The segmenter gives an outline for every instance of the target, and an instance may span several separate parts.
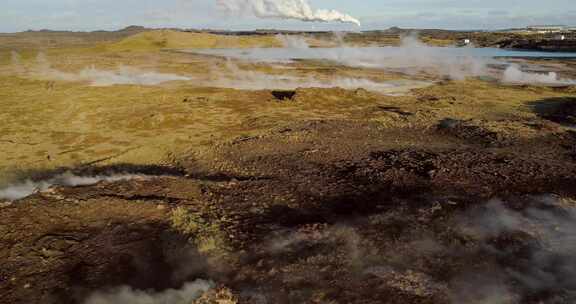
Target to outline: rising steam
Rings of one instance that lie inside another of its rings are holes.
[[[174,81],[184,81],[191,79],[181,75],[161,73],[150,71],[144,71],[139,68],[120,66],[115,70],[100,70],[93,66],[85,68],[78,72],[65,72],[52,67],[49,61],[44,53],[40,52],[37,56],[36,61],[36,65],[33,70],[34,76],[41,78],[50,80],[69,81],[74,81],[85,82],[92,86],[132,85],[142,85],[146,86],[157,85],[165,82]]]
[[[518,65],[512,64],[505,71],[503,75],[503,82],[512,83],[519,83],[526,84],[524,83],[537,84],[544,84],[567,85],[576,85],[576,81],[568,79],[560,79],[557,73],[553,72],[550,72],[546,74],[542,73],[531,73],[522,71]]]
[[[106,292],[98,292],[91,295],[84,303],[87,304],[190,304],[214,287],[214,285],[211,281],[197,280],[196,281],[187,283],[180,289],[170,289],[160,292],[150,292],[135,290],[126,286],[122,287]]]
[[[256,62],[273,63],[284,63],[296,60],[322,60],[351,67],[370,68],[389,70],[409,74],[426,73],[458,79],[474,76],[487,75],[487,66],[496,60],[477,57],[465,50],[460,49],[433,47],[427,46],[414,37],[404,37],[400,47],[353,47],[345,45],[332,48],[308,48],[305,40],[292,37],[290,38],[278,38],[285,48],[262,48],[238,50],[234,49],[216,49],[192,50],[191,52],[202,54],[209,54]]]
[[[307,49],[310,47],[307,41],[301,37],[290,35],[277,35],[276,38],[281,44],[284,48],[293,49]]]
[[[481,49],[428,46],[420,41],[414,36],[409,36],[402,38],[400,47],[356,47],[345,45],[340,38],[339,47],[325,48],[311,48],[303,38],[278,36],[278,40],[283,44],[283,48],[227,49],[214,49],[192,50],[190,52],[201,54],[208,54],[260,63],[289,63],[298,60],[318,60],[351,67],[378,69],[412,75],[421,73],[458,80],[462,80],[468,77],[477,77],[486,76],[500,80],[505,83],[561,85],[576,85],[576,80],[566,79],[560,79],[556,73],[542,74],[523,71],[517,66],[495,58]],[[491,66],[509,66],[504,72],[496,70]]]
[[[17,52],[15,51],[11,51],[11,64],[13,68],[16,73],[22,73],[24,70],[22,63],[22,59],[21,55]]]
[[[228,61],[223,69],[214,69],[211,74],[215,78],[201,83],[206,86],[224,88],[232,88],[244,90],[263,90],[270,89],[293,90],[299,88],[341,88],[349,90],[353,90],[362,88],[370,91],[388,94],[394,94],[403,93],[411,89],[428,86],[431,82],[404,80],[399,80],[382,82],[378,82],[370,79],[362,78],[339,77],[333,76],[324,79],[320,79],[311,75],[304,77],[288,75],[267,74],[262,72],[247,70],[243,70],[231,61]]]
[[[77,81],[86,82],[93,86],[131,85],[142,85],[146,86],[155,85],[171,81],[181,81],[190,80],[190,78],[178,75],[145,71],[132,67],[120,66],[115,70],[99,70],[93,66],[91,67],[82,69],[80,72],[76,73],[65,72],[54,69],[47,69],[39,71],[38,76],[52,80],[71,81]]]
[[[483,250],[494,254],[504,261],[508,261],[508,267],[503,267],[499,273],[484,276],[484,283],[477,281],[461,291],[460,298],[456,303],[467,303],[472,301],[461,299],[478,292],[479,288],[487,286],[495,287],[498,280],[510,282],[515,282],[516,289],[521,288],[526,292],[535,294],[546,291],[567,291],[573,294],[576,289],[576,247],[574,231],[576,231],[576,213],[572,202],[565,201],[555,196],[543,196],[532,198],[534,206],[519,210],[511,209],[506,202],[498,200],[492,200],[480,209],[470,213],[461,221],[459,228],[466,236],[482,240],[485,244]],[[486,300],[473,303],[517,303],[514,301],[503,301],[503,299],[516,299],[523,296],[516,291],[504,288],[500,283],[499,293],[492,293],[489,297],[485,295]],[[495,240],[507,239],[528,240],[523,247],[516,247],[509,241],[510,246],[502,248],[498,246]]]
[[[21,56],[18,52],[14,51],[11,51],[11,61],[12,65],[17,66],[21,65],[22,64],[22,60]]]
[[[309,22],[334,22],[351,23],[361,27],[361,24],[359,20],[347,14],[342,13],[335,10],[330,10],[322,9],[314,10],[307,0],[217,0],[218,6],[225,11],[231,13],[249,13],[259,18],[291,19]]]
[[[146,175],[124,173],[126,174],[119,174],[101,175],[89,176],[77,175],[71,172],[65,172],[44,180],[37,181],[31,180],[26,180],[22,182],[14,184],[4,188],[0,188],[0,200],[5,200],[12,201],[22,199],[35,193],[45,191],[55,186],[68,186],[72,187],[93,185],[103,181],[112,182],[136,179],[146,179],[152,177]]]

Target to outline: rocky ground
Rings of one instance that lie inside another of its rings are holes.
[[[135,288],[161,290],[200,278],[214,280],[220,288],[198,301],[217,303],[218,296],[242,303],[571,303],[574,299],[572,241],[576,172],[576,135],[543,118],[517,127],[535,130],[531,139],[491,130],[489,122],[446,120],[433,129],[385,128],[379,123],[351,120],[314,120],[287,125],[256,137],[240,138],[176,161],[170,168],[130,168],[135,171],[147,170],[170,176],[73,188],[56,188],[1,208],[0,294],[6,303],[80,303],[91,292],[126,284]]]
[[[168,84],[156,87],[124,86],[96,88],[77,83],[55,82],[16,77],[5,67],[0,78],[4,125],[0,127],[1,179],[32,183],[69,176],[87,177],[129,174],[134,178],[73,187],[53,186],[16,201],[0,201],[0,303],[84,304],[215,303],[570,303],[576,302],[576,268],[574,236],[576,215],[576,103],[574,87],[507,86],[487,80],[442,81],[429,75],[419,75],[436,83],[395,97],[362,90],[314,89],[252,91],[198,87],[188,84]],[[167,72],[204,74],[220,60],[160,51],[152,38],[182,37],[173,32],[156,37],[153,33],[140,40],[133,37],[100,50],[56,50],[48,55],[65,68],[97,59],[110,66],[117,62],[162,65]],[[384,79],[398,76],[369,69],[351,69],[300,63],[291,66],[296,74],[370,75]],[[213,36],[201,43],[221,45],[233,42]],[[180,47],[181,39],[167,39],[166,44]],[[24,68],[36,53],[31,51],[24,58]],[[574,73],[571,65],[566,63],[564,73]],[[6,168],[16,163],[21,165],[9,173]],[[266,69],[256,64],[245,69]]]

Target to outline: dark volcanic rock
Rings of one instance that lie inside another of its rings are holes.
[[[575,220],[576,164],[572,156],[571,135],[544,132],[537,140],[513,140],[504,145],[478,145],[477,139],[486,137],[481,128],[467,128],[472,123],[445,121],[440,129],[388,129],[375,122],[337,120],[300,122],[259,136],[220,144],[209,150],[179,161],[181,174],[145,181],[127,181],[80,188],[57,188],[0,209],[0,258],[0,296],[10,303],[79,303],[88,292],[118,284],[144,289],[178,288],[195,278],[209,278],[224,286],[205,296],[223,297],[233,302],[252,303],[264,298],[273,303],[471,303],[499,301],[503,303],[573,303],[574,282],[562,278],[571,277],[576,261],[572,258],[570,236]],[[177,247],[194,253],[192,260],[178,255]],[[175,276],[185,265],[197,265],[185,275]]]

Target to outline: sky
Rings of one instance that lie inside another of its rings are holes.
[[[249,16],[231,16],[217,9],[215,0],[0,0],[0,32],[10,32],[45,29],[60,30],[115,30],[131,25],[140,25],[150,27],[206,28],[239,30],[260,29],[336,30],[356,30],[355,26],[332,23],[309,23],[283,20],[259,19]],[[410,28],[479,29],[496,29],[524,27],[528,25],[555,24],[576,25],[576,0],[390,0],[308,0],[314,8],[335,9],[358,18],[363,23],[362,30],[385,29],[394,26]]]

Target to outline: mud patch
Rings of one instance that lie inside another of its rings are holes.
[[[437,127],[440,132],[465,140],[472,144],[476,144],[497,147],[511,146],[521,141],[531,140],[549,135],[559,131],[559,129],[549,123],[543,122],[536,120],[509,120],[491,121],[474,119],[468,120],[459,120],[447,118],[440,121]]]
[[[167,210],[158,208],[156,204],[143,201],[137,203],[110,198],[80,202],[70,198],[66,200],[45,198],[39,201],[25,202],[0,210],[3,220],[11,226],[0,225],[1,241],[3,248],[11,248],[9,254],[5,251],[0,255],[2,259],[0,291],[8,303],[82,303],[84,298],[94,291],[125,286],[140,290],[164,290],[170,288],[180,288],[184,282],[196,279],[206,261],[202,256],[194,253],[195,249],[187,244],[187,238],[171,231],[165,220]],[[25,230],[29,236],[22,240],[17,234]],[[16,226],[12,225],[17,221],[21,223]]]
[[[272,96],[278,101],[293,101],[297,93],[296,91],[290,90],[276,90],[271,92]]]
[[[572,127],[576,126],[576,98],[568,97],[564,98],[553,98],[540,101],[532,103],[535,112],[541,117],[548,120],[558,123],[568,125]]]

